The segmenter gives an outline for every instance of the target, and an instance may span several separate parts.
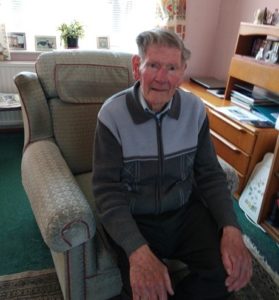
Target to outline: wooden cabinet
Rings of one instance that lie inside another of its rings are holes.
[[[267,184],[267,187],[265,191],[263,201],[263,205],[260,212],[259,219],[259,223],[278,243],[279,241],[279,228],[276,228],[271,225],[266,221],[270,212],[272,205],[272,201],[277,192],[279,192],[279,139],[278,137],[274,152],[274,156]]]
[[[229,100],[223,100],[214,96],[202,87],[192,82],[184,82],[181,86],[182,89],[190,91],[201,98],[205,103],[210,124],[211,135],[217,154],[236,169],[238,173],[240,184],[237,192],[237,196],[240,195],[248,180],[256,164],[261,161],[267,152],[273,152],[278,133],[275,129],[259,128],[234,120],[218,111],[218,107],[233,105]]]
[[[279,192],[279,146],[278,131],[274,129],[257,128],[234,120],[220,113],[216,108],[219,106],[236,105],[229,102],[232,89],[237,84],[248,83],[274,93],[279,94],[279,63],[272,63],[261,60],[257,60],[250,54],[256,38],[266,39],[271,36],[279,39],[279,26],[258,25],[247,23],[241,23],[235,49],[235,54],[232,56],[225,93],[225,100],[221,100],[209,93],[203,88],[191,82],[186,82],[182,84],[182,88],[190,91],[202,98],[206,105],[209,119],[212,138],[217,154],[234,167],[238,172],[240,183],[238,195],[241,193],[257,163],[261,161],[267,152],[274,152],[274,156],[265,192],[258,223],[278,242],[279,240],[279,229],[272,226],[266,221],[271,208],[272,200],[277,192]]]
[[[260,61],[251,56],[251,51],[256,39],[266,39],[267,37],[275,39],[279,39],[279,26],[258,25],[247,23],[241,23],[240,25],[238,37],[235,49],[235,54],[231,61],[228,80],[225,94],[225,98],[229,99],[231,91],[236,83],[248,83],[259,87],[279,95],[279,64],[272,63],[260,60]],[[277,192],[279,192],[279,180],[278,176],[279,172],[279,143],[278,139],[274,151],[274,156],[266,189],[263,199],[261,211],[259,217],[259,224],[277,241],[279,241],[279,229],[275,228],[266,222],[272,204],[272,200]],[[256,143],[253,151],[257,151],[257,147]],[[273,144],[271,140],[271,145]]]
[[[231,61],[228,80],[225,95],[225,99],[230,99],[230,95],[235,83],[239,83],[246,82],[260,87],[275,93],[279,93],[279,63],[275,64],[267,62],[261,60],[257,60],[253,57],[251,55],[252,50],[255,40],[260,38],[265,39],[269,36],[270,37],[279,38],[279,26],[263,25],[258,25],[247,23],[241,23],[235,49],[235,53]]]

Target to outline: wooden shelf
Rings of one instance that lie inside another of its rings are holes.
[[[253,57],[251,57],[251,51],[256,39],[261,39],[265,40],[268,36],[271,36],[279,39],[279,27],[267,25],[258,25],[247,23],[240,23],[239,33],[235,49],[235,53],[231,61],[228,80],[225,93],[226,99],[229,99],[233,88],[236,83],[248,83],[257,86],[274,93],[279,94],[279,65],[277,62],[276,64],[257,60]],[[261,210],[259,215],[258,222],[266,231],[268,234],[278,242],[279,240],[279,229],[273,227],[266,221],[270,212],[272,204],[272,200],[279,190],[279,180],[278,176],[279,170],[279,149],[278,132],[276,132],[272,138],[267,141],[261,140],[261,142],[256,145],[254,151],[258,151],[258,147],[262,148],[261,152],[274,152],[273,160],[265,192],[264,192]],[[269,147],[265,147],[265,143],[269,143]],[[265,138],[265,134],[261,137]],[[256,160],[260,157],[258,156]]]
[[[255,58],[251,56],[251,51],[254,43],[257,38],[267,39],[268,35],[279,39],[279,27],[268,25],[259,25],[241,22],[238,37],[235,49],[235,53],[231,61],[228,80],[225,93],[225,98],[230,100],[230,95],[235,83],[240,83],[240,81],[247,82],[275,93],[279,93],[279,84],[278,80],[279,76],[279,65],[277,62],[276,64],[255,59]]]
[[[264,36],[271,35],[277,37],[279,36],[279,28],[278,26],[266,25],[258,25],[250,23],[242,22],[241,22],[239,30],[239,35],[255,35],[253,36],[264,35]]]
[[[240,187],[238,193],[242,191],[256,165],[261,161],[267,152],[274,152],[274,156],[263,200],[258,222],[272,238],[279,242],[279,229],[273,227],[266,221],[268,217],[274,196],[279,190],[279,150],[278,131],[274,129],[268,129],[258,128],[233,120],[226,116],[221,114],[216,108],[220,106],[227,106],[232,104],[229,101],[232,89],[236,83],[240,84],[247,83],[258,86],[270,92],[279,94],[279,64],[256,60],[251,54],[252,48],[256,39],[266,39],[269,35],[279,39],[279,26],[258,25],[247,23],[241,23],[235,49],[235,53],[231,61],[228,79],[225,94],[225,100],[221,100],[207,92],[205,89],[192,83],[183,84],[182,87],[191,91],[203,99],[207,107],[212,138],[217,154],[232,165],[238,171],[240,182]]]
[[[239,55],[235,55],[232,59],[231,63],[230,72],[230,77],[240,80],[245,81],[263,88],[275,93],[278,93],[278,88],[279,82],[278,84],[279,72],[279,64],[266,63],[262,61],[258,61],[253,58],[246,56]],[[233,86],[230,86],[226,92],[226,98],[229,98],[231,90],[232,90]]]

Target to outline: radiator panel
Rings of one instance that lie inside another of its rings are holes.
[[[18,93],[17,89],[14,83],[13,77],[17,74],[22,71],[28,71],[35,72],[35,66],[34,62],[0,62],[0,93]],[[22,127],[23,125],[21,109],[11,109],[1,110],[0,108],[0,128],[15,128]]]
[[[0,92],[7,93],[17,93],[17,90],[13,80],[13,77],[18,73],[22,71],[30,71],[35,72],[35,63],[33,62],[0,62]]]

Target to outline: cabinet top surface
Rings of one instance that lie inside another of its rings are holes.
[[[241,35],[272,35],[278,37],[279,37],[279,26],[267,25],[257,24],[241,22],[240,24],[239,33]]]
[[[215,111],[219,114],[233,122],[241,126],[247,130],[255,134],[263,130],[267,132],[271,131],[275,132],[275,129],[271,128],[257,128],[253,126],[244,123],[231,118],[221,113],[218,109],[218,107],[229,106],[235,105],[228,100],[222,99],[221,99],[213,95],[206,90],[206,89],[199,85],[195,83],[187,81],[184,81],[180,86],[183,90],[191,92],[201,98],[207,107],[214,110]]]

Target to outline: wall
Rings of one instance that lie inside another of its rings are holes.
[[[255,11],[259,8],[267,8],[272,11],[279,7],[278,0],[200,0],[187,0],[186,28],[187,32],[186,43],[188,47],[192,50],[193,55],[189,64],[187,76],[198,75],[202,75],[213,76],[220,79],[227,79],[230,61],[234,51],[237,36],[240,22],[253,22]]]
[[[187,72],[186,73],[186,77],[194,75],[199,75],[208,74],[211,67],[212,53],[215,47],[215,42],[218,23],[219,10],[221,5],[221,0],[187,0],[186,23],[186,40],[185,38],[186,45],[192,52],[191,58],[188,64]]]

